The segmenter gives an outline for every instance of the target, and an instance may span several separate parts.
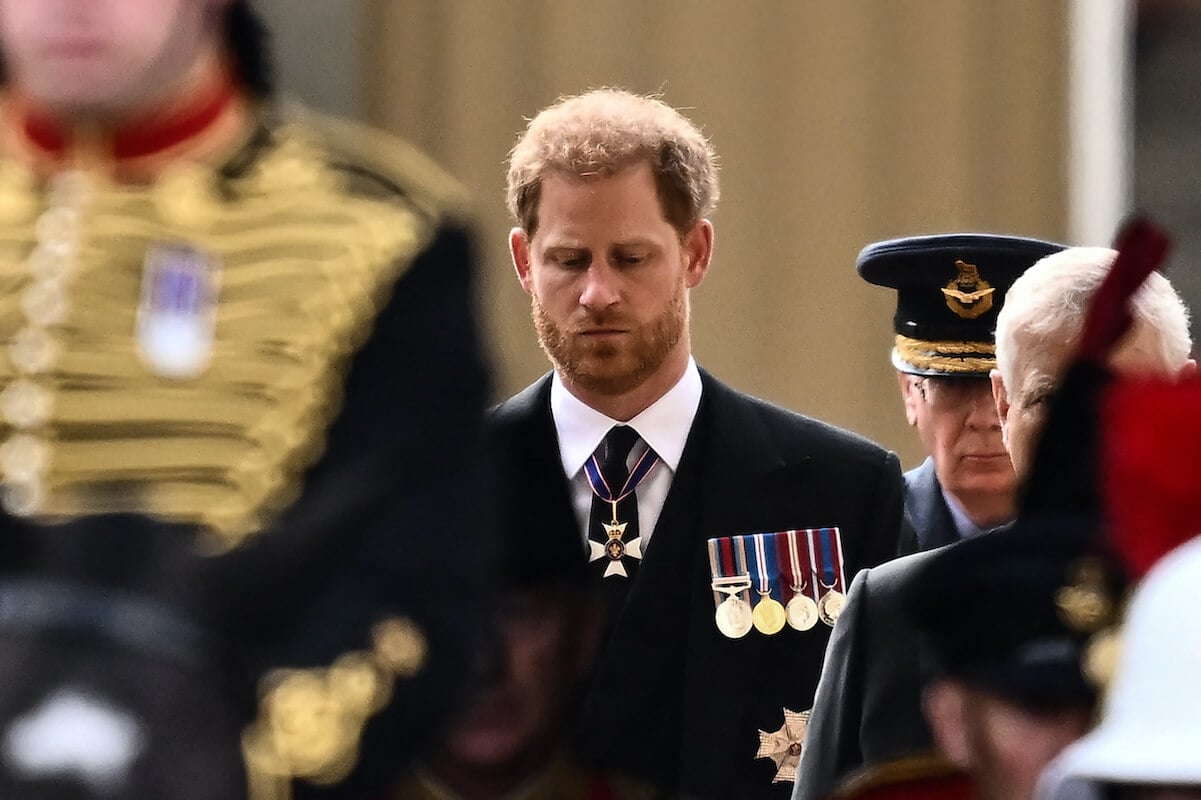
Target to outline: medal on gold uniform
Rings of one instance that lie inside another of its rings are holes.
[[[717,604],[715,615],[716,628],[727,638],[735,639],[744,637],[753,627],[753,612],[746,596],[752,585],[752,581],[746,569],[746,557],[745,548],[736,545],[734,536],[717,539],[709,539],[708,544],[712,580],[711,584]]]
[[[136,316],[136,335],[139,355],[145,364],[156,373],[166,378],[183,379],[197,377],[207,368],[212,356],[215,333],[220,266],[216,256],[183,243],[174,242],[153,245],[146,251],[143,267],[141,297]]]
[[[793,629],[800,631],[809,631],[818,623],[819,613],[817,602],[811,594],[815,594],[816,582],[809,577],[816,571],[812,549],[806,536],[804,554],[801,553],[800,543],[801,531],[789,530],[783,534],[787,549],[786,571],[787,575],[787,584],[793,593],[785,607],[787,622]]]
[[[821,528],[809,532],[811,550],[818,562],[817,567],[813,572],[814,579],[819,582],[823,592],[818,602],[818,611],[821,621],[832,627],[836,622],[843,609],[845,602],[845,582],[840,534],[838,528]]]
[[[756,582],[755,588],[760,597],[754,608],[753,615],[754,628],[766,635],[775,635],[786,625],[786,615],[783,605],[772,597],[772,585],[776,576],[776,556],[774,537],[770,543],[767,541],[769,534],[758,533],[742,539],[749,540],[749,551],[751,572]]]

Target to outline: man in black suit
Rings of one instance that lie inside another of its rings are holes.
[[[833,637],[806,738],[793,800],[817,800],[828,796],[842,777],[853,771],[931,747],[931,735],[922,714],[920,665],[924,656],[914,627],[901,609],[901,600],[925,564],[943,549],[910,555],[857,574]],[[1020,481],[1029,474],[1033,451],[1051,397],[1079,338],[1085,307],[1113,263],[1115,251],[1105,248],[1070,248],[1042,259],[1013,283],[997,321],[996,346],[997,368],[990,373],[1004,440]],[[1133,299],[1134,324],[1108,358],[1111,369],[1121,372],[1175,375],[1191,370],[1188,312],[1167,279],[1154,272]]]
[[[994,329],[1007,289],[1022,272],[1040,258],[1062,249],[1060,245],[1020,237],[964,233],[903,238],[874,243],[862,249],[856,267],[865,281],[897,290],[897,309],[893,320],[896,337],[892,355],[909,425],[916,428],[928,456],[921,465],[904,473],[906,517],[916,536],[916,547],[911,541],[907,550],[929,550],[1001,525],[1013,517],[1016,480],[1003,440],[988,377],[995,364]]]
[[[698,368],[691,357],[688,325],[689,293],[707,274],[713,243],[712,211],[718,195],[713,149],[693,124],[658,100],[604,89],[562,101],[535,117],[512,152],[508,181],[508,204],[519,225],[509,236],[519,282],[530,295],[538,337],[555,370],[497,408],[490,424],[508,468],[500,471],[501,492],[525,512],[518,517],[586,545],[610,611],[609,632],[581,712],[577,749],[581,758],[693,797],[786,798],[829,632],[803,595],[786,623],[784,573],[820,600],[828,621],[836,614],[843,575],[886,559],[897,549],[901,518],[901,481],[896,457],[859,437],[740,394]],[[728,555],[738,549],[741,587],[719,583],[730,599],[713,588]],[[803,553],[804,570],[783,567],[793,553]],[[758,596],[747,602],[753,571]]]

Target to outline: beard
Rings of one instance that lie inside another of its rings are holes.
[[[532,314],[540,345],[556,369],[566,381],[592,393],[607,396],[621,395],[638,387],[655,373],[682,339],[688,320],[688,307],[684,282],[680,281],[669,303],[657,317],[642,325],[635,325],[617,313],[595,313],[586,310],[583,317],[568,327],[562,326],[552,318],[536,296],[532,296]],[[592,342],[581,331],[609,326],[630,330],[629,340]]]

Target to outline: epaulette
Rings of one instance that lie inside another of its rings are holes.
[[[341,118],[320,114],[299,104],[284,109],[279,116],[285,131],[302,131],[319,143],[327,155],[330,167],[346,176],[348,191],[405,200],[432,219],[451,220],[466,217],[469,208],[468,195],[464,187],[428,156],[408,142],[383,131]]]

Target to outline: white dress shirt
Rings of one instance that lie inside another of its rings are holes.
[[[636,489],[639,529],[644,549],[648,546],[662,509],[700,403],[702,388],[699,370],[691,357],[684,375],[668,392],[625,424],[633,428],[642,439],[632,450],[628,462],[631,467],[649,445],[661,461]],[[550,404],[564,470],[570,484],[573,505],[583,540],[587,542],[589,518],[593,495],[583,468],[611,428],[621,423],[586,405],[569,392],[556,372],[552,380]]]

